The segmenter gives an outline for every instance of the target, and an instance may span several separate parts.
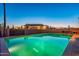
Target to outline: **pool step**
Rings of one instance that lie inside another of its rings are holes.
[[[71,41],[75,41],[78,37],[79,39],[79,35],[75,34],[74,34],[71,39],[73,40]]]

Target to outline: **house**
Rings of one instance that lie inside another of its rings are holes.
[[[38,30],[45,30],[49,28],[49,26],[41,24],[28,24],[24,25],[25,27],[25,29],[31,30],[35,30],[33,29]]]

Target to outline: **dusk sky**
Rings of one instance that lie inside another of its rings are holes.
[[[0,3],[0,24],[3,23],[3,4]]]
[[[41,3],[37,4],[26,4],[28,3],[24,4],[20,3],[22,4],[6,4],[6,10],[7,20],[7,24],[12,25],[17,25],[32,24],[43,24],[53,26],[60,27],[64,27],[62,26],[67,27],[68,25],[76,27],[77,25],[78,27],[78,23],[79,9],[79,4],[39,4]],[[0,20],[3,18],[1,18],[3,14],[2,15],[2,10],[3,6],[2,8],[0,3]]]

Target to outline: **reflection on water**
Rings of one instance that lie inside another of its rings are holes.
[[[49,36],[45,35],[47,36],[43,35],[44,36],[35,36],[37,37],[33,36],[27,38],[27,37],[18,38],[10,39],[6,41],[7,43],[10,54],[16,56],[14,55],[18,56],[20,55],[23,56],[55,56],[62,55],[64,51],[64,50],[69,42],[69,39],[68,38],[54,37],[47,35]]]

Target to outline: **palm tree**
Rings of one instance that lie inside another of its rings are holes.
[[[4,7],[4,36],[6,36],[6,5],[7,4],[3,3]]]

